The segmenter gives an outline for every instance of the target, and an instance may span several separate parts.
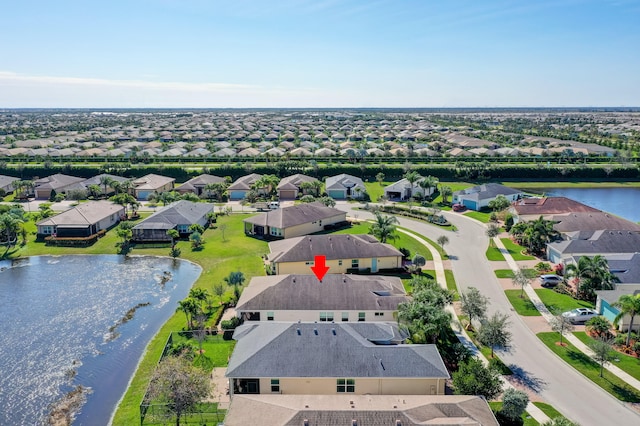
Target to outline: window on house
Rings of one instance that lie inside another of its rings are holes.
[[[342,266],[343,262],[342,264],[343,260],[339,260],[338,262],[338,266]]]
[[[305,265],[309,266],[313,266],[314,265],[314,261],[307,261],[306,260]]]
[[[358,321],[360,322],[364,322],[366,317],[365,314],[365,312],[359,312],[358,315]]]
[[[279,393],[280,391],[280,383],[279,379],[271,379],[271,392],[275,393]]]
[[[375,312],[374,316],[375,315],[377,317],[384,316],[384,312]]]
[[[267,320],[269,321],[273,321],[274,319],[274,312],[272,311],[268,311],[267,314]]]
[[[340,393],[354,393],[355,391],[355,379],[346,379],[340,378],[342,379],[337,379],[337,392]]]
[[[188,231],[189,225],[177,225],[177,231],[180,233],[187,233]]]
[[[354,268],[358,268],[359,266],[359,259],[352,259],[351,263],[351,267]]]
[[[323,322],[330,322],[334,320],[334,313],[332,312],[320,312],[320,321]]]
[[[349,321],[349,313],[347,312],[342,312],[342,321]]]

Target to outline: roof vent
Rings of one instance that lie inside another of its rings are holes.
[[[332,333],[335,337],[336,334],[336,332],[335,328],[332,328]]]
[[[300,328],[298,328],[296,329],[297,335],[301,335],[301,331]]]
[[[314,334],[317,335],[318,335],[318,331],[315,327],[314,329]]]
[[[357,426],[358,424],[357,420],[356,419],[352,419],[352,426]]]
[[[296,281],[295,276],[293,279],[292,277],[292,282],[295,283]]]
[[[402,426],[401,420],[397,419],[396,420],[395,425],[398,426]]]
[[[304,419],[303,422],[303,426],[309,426],[309,421],[308,419]],[[304,406],[307,408],[308,408],[308,406]]]

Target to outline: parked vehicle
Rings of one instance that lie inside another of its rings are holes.
[[[588,308],[577,308],[570,311],[565,312],[561,315],[566,318],[573,324],[582,324],[591,319],[599,315],[595,310]]]
[[[461,204],[453,204],[452,209],[453,211],[458,212],[465,211],[467,207]]]
[[[279,202],[277,201],[272,201],[270,202],[269,203],[269,208],[273,210],[274,209],[278,209],[279,207]]]
[[[553,274],[546,274],[539,276],[539,279],[542,287],[554,287],[563,282],[563,277]]]

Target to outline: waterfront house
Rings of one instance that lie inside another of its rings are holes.
[[[478,211],[484,208],[488,208],[490,202],[494,200],[500,195],[504,196],[511,202],[518,200],[524,195],[522,191],[494,183],[488,183],[453,192],[452,197],[452,204],[459,204],[463,205],[469,209]]]
[[[281,238],[291,238],[310,234],[344,224],[346,224],[346,212],[334,208],[328,207],[318,202],[312,203],[304,203],[296,205],[284,207],[258,214],[244,220],[245,234],[258,237]]]
[[[356,395],[383,395],[388,394],[443,395],[446,381],[450,376],[435,345],[425,344],[399,345],[393,343],[402,339],[395,323],[374,322],[302,323],[268,322],[249,322],[235,329],[233,337],[237,342],[227,368],[226,375],[229,380],[231,394],[267,394],[275,392],[273,386],[277,386],[277,392],[286,394],[321,395],[335,395],[345,393]]]
[[[124,215],[124,206],[119,205],[106,200],[99,201],[91,201],[81,204],[63,212],[42,220],[37,223],[37,232],[38,238],[41,238],[54,235],[60,238],[66,238],[89,237],[96,234],[101,231],[105,231],[116,225]]]
[[[340,274],[326,274],[321,282],[313,275],[288,274],[253,277],[242,293],[236,307],[237,316],[246,321],[290,321],[351,322],[394,321],[394,315],[400,303],[408,303],[409,299],[404,290],[402,282],[399,277]]]
[[[640,252],[640,231],[614,230],[599,230],[594,232],[586,238],[555,241],[547,244],[547,258],[554,263],[565,263],[566,258],[573,257],[618,254],[628,254]]]
[[[313,265],[315,256],[323,254],[326,258],[326,265],[330,267],[329,274],[341,274],[354,271],[366,271],[375,273],[381,270],[392,270],[402,268],[402,253],[390,244],[380,242],[374,236],[366,234],[361,235],[339,234],[331,235],[310,235],[269,242],[270,253],[266,258],[267,269],[274,274],[310,274],[309,265]]]
[[[542,216],[546,221],[557,215],[565,215],[573,213],[588,213],[601,212],[599,210],[568,198],[564,197],[529,197],[522,198],[513,203],[508,211],[513,215],[514,223],[525,221],[535,220]]]
[[[316,426],[323,425],[347,425],[351,426],[368,425],[408,426],[437,425],[498,426],[499,424],[485,399],[479,396],[457,395],[357,395],[350,394],[338,395],[281,395],[279,386],[275,382],[271,389],[273,394],[235,395],[226,413],[224,422],[225,426],[242,426],[263,424],[267,412],[270,424],[285,425]]]
[[[208,214],[214,212],[214,205],[210,203],[196,203],[185,200],[180,200],[164,207],[154,213],[133,227],[132,231],[133,233],[132,240],[139,242],[170,242],[172,238],[167,235],[167,231],[174,229],[178,231],[181,238],[190,234],[189,227],[197,223],[205,228],[209,221]]]

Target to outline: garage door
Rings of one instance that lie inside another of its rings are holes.
[[[463,205],[470,209],[475,210],[477,210],[477,202],[469,200],[464,200],[463,203]]]
[[[243,191],[231,191],[230,194],[230,199],[235,200],[243,199],[245,195],[245,192]]]
[[[296,190],[281,190],[280,192],[280,196],[278,196],[282,199],[295,199],[296,197]]]
[[[330,190],[329,189],[328,194],[331,198],[338,199],[343,199],[345,198],[344,193],[344,191],[340,190]]]

